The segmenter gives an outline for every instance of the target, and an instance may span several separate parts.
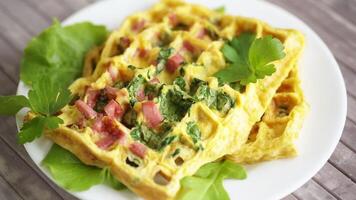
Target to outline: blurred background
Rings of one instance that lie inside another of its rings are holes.
[[[348,95],[348,116],[342,137],[334,153],[322,169],[308,182],[296,191],[283,199],[294,200],[298,199],[309,200],[313,199],[318,200],[331,199],[356,200],[356,64],[356,0],[301,0],[297,1],[289,0],[268,0],[296,15],[314,29],[330,48],[339,64],[346,83]],[[96,2],[94,0],[0,0],[0,95],[15,94],[19,78],[19,65],[23,49],[30,39],[52,23],[54,17],[62,20],[83,7]],[[51,182],[34,164],[22,146],[17,144],[15,136],[17,132],[14,117],[0,117],[0,200],[15,199],[32,199],[37,200],[49,199],[53,200],[60,199],[73,200],[75,198]]]

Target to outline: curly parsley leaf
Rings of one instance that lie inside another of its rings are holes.
[[[104,26],[94,25],[88,22],[79,23],[68,26],[62,27],[58,21],[54,21],[54,24],[45,30],[36,37],[31,40],[24,51],[24,56],[21,62],[20,78],[28,85],[32,85],[34,81],[44,76],[59,77],[61,81],[59,82],[66,86],[82,73],[83,62],[86,52],[93,47],[103,43],[107,36],[108,32]]]
[[[215,76],[225,83],[229,83],[238,82],[242,85],[246,85],[249,83],[255,83],[259,79],[272,75],[275,71],[275,67],[271,62],[281,59],[285,56],[283,44],[278,39],[271,36],[267,36],[260,38],[256,39],[255,35],[251,33],[244,33],[237,37],[233,38],[232,40],[225,43],[221,50],[224,56],[227,61],[227,66],[223,69],[217,72]]]
[[[115,179],[107,168],[102,169],[96,167],[83,164],[81,161],[70,152],[55,144],[54,144],[42,162],[43,165],[48,168],[50,172],[55,180],[60,185],[65,188],[72,191],[82,191],[86,190],[95,185],[103,183],[115,188],[116,189],[123,189],[126,187]]]
[[[38,116],[33,119],[25,123],[18,134],[18,141],[21,145],[27,142],[30,142],[39,137],[40,137],[45,129],[54,129],[59,127],[59,124],[63,124],[63,120],[57,117],[50,117]]]
[[[217,199],[222,200],[228,200],[230,199],[227,192],[225,190],[223,184],[223,179],[245,179],[247,176],[244,168],[239,165],[227,160],[221,162],[217,162],[209,163],[203,166],[198,170],[194,176],[185,177],[181,181],[181,188],[177,196],[177,200],[203,199],[206,200],[213,200]]]
[[[30,107],[30,104],[28,100],[25,96],[19,95],[14,95],[12,96],[0,96],[0,114],[3,115],[14,115],[20,110],[23,108],[28,107]]]

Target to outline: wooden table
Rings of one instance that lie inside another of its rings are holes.
[[[356,196],[356,65],[356,0],[269,0],[298,16],[313,28],[327,44],[334,54],[339,64],[347,86],[348,98],[348,114],[345,128],[341,140],[332,156],[322,169],[308,182],[296,191],[284,198],[290,200],[303,199],[307,200],[312,199],[332,199],[355,200]],[[56,17],[61,20],[83,7],[89,4],[94,0],[0,0],[0,95],[15,94],[19,78],[19,65],[22,52],[29,39],[51,24],[52,17]],[[16,127],[14,117],[1,117],[0,124],[0,199],[32,199],[37,200],[49,199],[53,200],[60,199],[76,199],[48,179],[34,164],[22,146],[16,143]],[[325,137],[328,137],[326,132]]]

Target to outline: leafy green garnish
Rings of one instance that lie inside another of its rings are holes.
[[[43,134],[44,129],[54,129],[59,127],[59,124],[63,124],[63,120],[57,117],[51,116],[53,117],[51,117],[38,116],[33,119],[25,123],[18,134],[18,141],[21,145],[27,142],[30,142],[39,137]]]
[[[209,163],[203,166],[198,170],[194,176],[185,177],[181,181],[181,188],[177,196],[177,200],[192,200],[190,199],[199,200],[217,200],[215,199],[224,200],[228,200],[230,199],[227,192],[225,190],[223,184],[223,179],[245,179],[247,176],[244,168],[239,165],[227,160],[221,162],[217,162]]]
[[[180,148],[177,148],[172,154],[171,156],[173,157],[177,156],[180,152]]]
[[[174,51],[174,49],[172,48],[161,48],[161,49],[158,56],[157,61],[158,65],[157,63],[156,74],[159,74],[165,67],[167,60]]]
[[[56,81],[46,76],[33,83],[33,88],[29,91],[28,95],[29,97],[27,98],[23,96],[0,96],[0,106],[1,104],[0,114],[14,115],[21,109],[25,107],[30,108],[33,113],[37,116],[29,121],[25,122],[18,135],[18,142],[22,144],[28,142],[30,142],[42,135],[45,129],[54,129],[64,122],[59,117],[52,116],[61,109],[64,105],[68,104],[72,97],[70,91],[60,86],[57,81]]]
[[[226,67],[215,74],[215,76],[225,83],[239,82],[242,85],[246,85],[249,83],[255,83],[258,79],[262,79],[266,76],[272,75],[275,71],[275,66],[271,62],[282,59],[285,55],[283,45],[280,40],[271,36],[267,36],[260,38],[256,38],[255,34],[247,33],[243,33],[238,37],[236,37],[231,41],[226,42],[222,48],[221,51],[228,63]]]
[[[39,35],[31,40],[24,52],[24,56],[21,63],[20,79],[29,85],[32,85],[34,81],[39,79],[44,76],[50,76],[55,79],[60,80],[60,83],[66,86],[69,84],[82,73],[82,70],[84,58],[88,50],[95,46],[102,44],[106,38],[108,33],[104,26],[99,26],[86,22],[63,27],[55,20],[54,24],[45,30]]]
[[[163,139],[160,145],[160,149],[164,149],[165,147],[169,145],[177,139],[179,137],[176,135],[171,135],[173,136],[168,136]]]
[[[114,178],[107,167],[102,169],[92,166],[85,165],[75,156],[70,152],[55,144],[54,144],[42,162],[43,165],[48,168],[53,177],[56,181],[60,185],[65,188],[72,191],[82,191],[86,190],[95,185],[103,183],[115,188],[119,190],[126,188],[126,187]]]

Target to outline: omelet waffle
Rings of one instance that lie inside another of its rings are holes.
[[[278,89],[261,120],[255,124],[250,133],[247,141],[238,151],[233,154],[226,156],[226,158],[238,163],[244,163],[249,164],[269,160],[294,157],[298,154],[294,143],[297,138],[302,126],[305,114],[308,110],[308,106],[305,101],[303,93],[300,87],[300,81],[298,77],[298,70],[297,65],[290,73],[288,77],[284,80]]]
[[[294,30],[276,29],[258,20],[247,18],[230,16],[199,6],[177,1],[162,1],[147,11],[132,15],[126,19],[118,30],[114,30],[103,47],[99,47],[91,51],[88,55],[83,75],[69,87],[71,92],[77,96],[78,101],[63,108],[59,116],[65,122],[61,127],[46,134],[47,137],[73,153],[86,164],[101,167],[109,167],[114,175],[132,191],[147,199],[173,199],[180,187],[179,182],[183,177],[192,175],[203,165],[239,151],[248,139],[251,128],[261,118],[277,89],[295,65],[304,45],[303,35]],[[275,62],[276,72],[256,83],[247,85],[243,92],[226,85],[220,86],[213,74],[225,67],[226,63],[220,50],[225,41],[244,32],[253,32],[258,38],[269,34],[283,42],[286,57]],[[203,96],[197,99],[187,95],[193,91],[195,94],[204,88],[216,96],[223,104],[216,105]],[[170,60],[162,61],[165,51],[170,51]],[[267,120],[269,111],[263,118]],[[105,102],[104,106],[97,102]],[[194,84],[200,87],[195,89]],[[162,65],[167,67],[162,70]]]

